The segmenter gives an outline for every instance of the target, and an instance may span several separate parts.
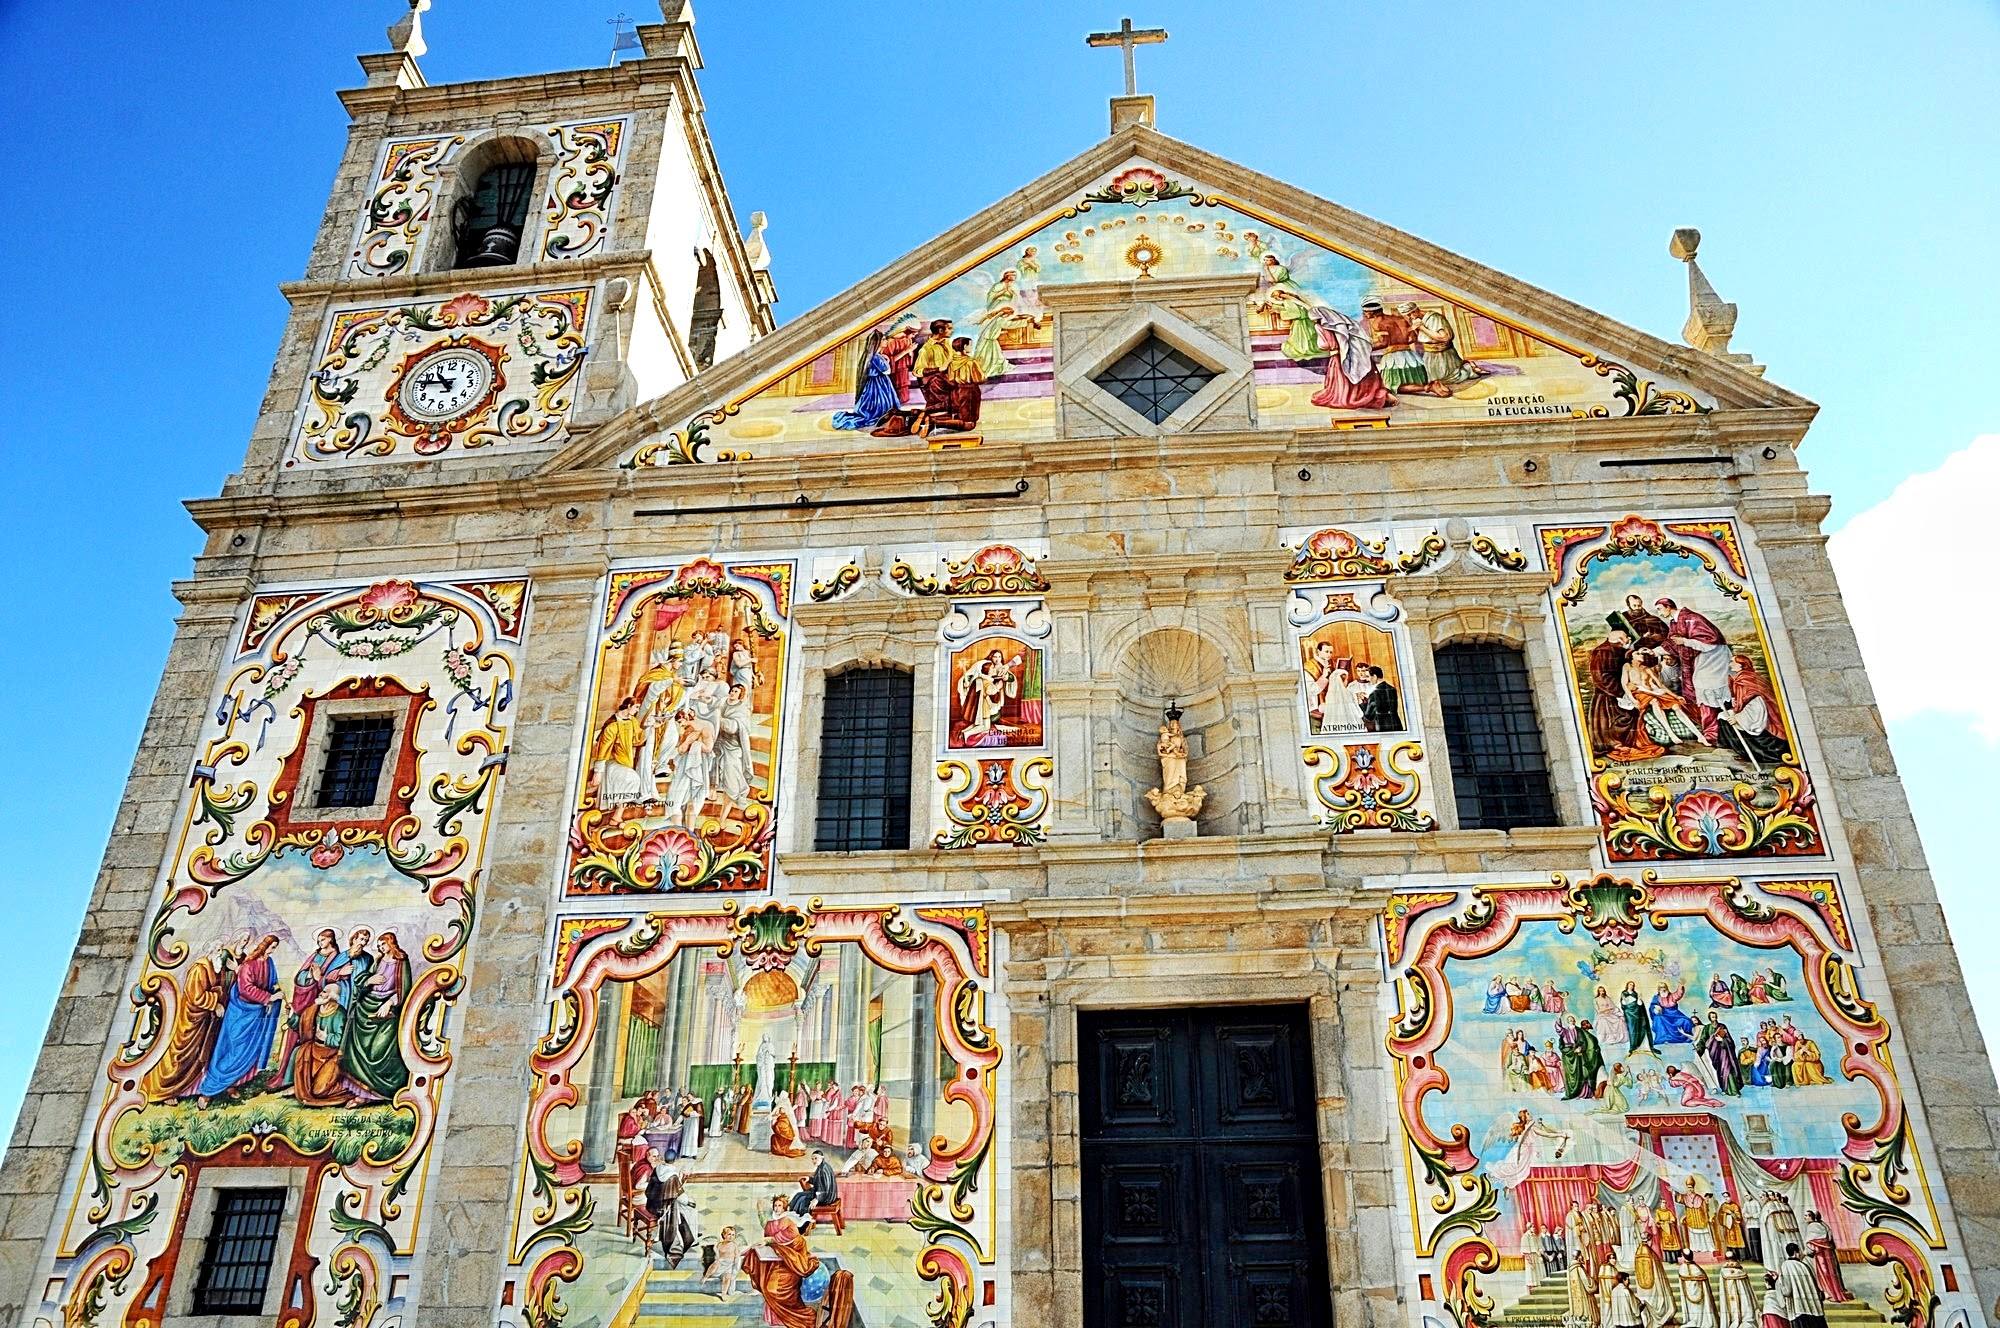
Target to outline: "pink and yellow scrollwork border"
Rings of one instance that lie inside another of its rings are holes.
[[[1479,1288],[1479,1276],[1499,1269],[1500,1252],[1481,1227],[1498,1213],[1498,1194],[1463,1121],[1435,1129],[1425,1110],[1451,1087],[1451,1074],[1437,1062],[1454,1026],[1453,994],[1445,972],[1450,961],[1482,958],[1507,948],[1527,924],[1552,922],[1564,932],[1587,931],[1599,945],[1632,946],[1646,929],[1664,931],[1672,918],[1700,919],[1733,941],[1764,950],[1789,949],[1800,958],[1808,996],[1841,1041],[1840,1073],[1872,1086],[1878,1103],[1870,1118],[1844,1113],[1843,1190],[1847,1204],[1868,1221],[1861,1250],[1874,1265],[1892,1267],[1889,1299],[1910,1328],[1931,1328],[1938,1298],[1927,1252],[1942,1252],[1949,1244],[1903,1098],[1888,1019],[1859,992],[1855,955],[1835,893],[1830,912],[1824,879],[1746,883],[1735,877],[1664,880],[1650,870],[1635,880],[1606,873],[1577,881],[1559,874],[1539,883],[1392,894],[1384,910],[1382,942],[1396,1001],[1385,1044],[1394,1070],[1413,1252],[1419,1260],[1437,1260],[1441,1301],[1462,1325],[1490,1315],[1494,1306]]]
[[[653,974],[684,950],[739,956],[751,964],[782,964],[800,949],[815,955],[827,944],[854,943],[870,962],[899,975],[930,974],[935,982],[937,1028],[955,1071],[942,1090],[944,1100],[967,1108],[973,1123],[962,1139],[937,1136],[928,1141],[935,1165],[950,1172],[949,1181],[925,1183],[918,1191],[909,1221],[926,1238],[914,1271],[937,1290],[926,1310],[936,1328],[965,1328],[976,1305],[975,1265],[997,1263],[996,1241],[979,1239],[972,1226],[994,1199],[974,1200],[994,1159],[997,1072],[1004,1055],[995,1029],[986,1022],[987,997],[984,910],[970,906],[938,910],[898,906],[828,907],[816,898],[801,907],[775,901],[742,909],[734,899],[699,912],[656,912],[624,920],[590,917],[563,918],[555,936],[550,1030],[529,1058],[533,1079],[503,1305],[520,1307],[518,1321],[532,1328],[554,1328],[567,1312],[560,1289],[583,1274],[586,1260],[576,1240],[595,1221],[594,1202],[582,1182],[581,1141],[553,1142],[547,1133],[552,1113],[582,1101],[571,1076],[591,1045],[599,1015],[599,993],[606,982],[634,981]]]

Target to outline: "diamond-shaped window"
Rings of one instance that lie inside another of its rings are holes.
[[[1217,372],[1161,339],[1151,332],[1141,342],[1091,379],[1095,384],[1158,426],[1217,377]]]

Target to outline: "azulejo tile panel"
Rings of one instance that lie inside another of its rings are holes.
[[[1858,1324],[1984,1322],[1978,1304],[1957,1290],[1964,1259],[1941,1203],[1926,1134],[1904,1094],[1907,1072],[1836,880],[1628,879],[1609,875],[1537,883],[1400,891],[1387,901],[1381,938],[1393,999],[1388,1030],[1403,1148],[1404,1254],[1420,1298],[1440,1317],[1491,1324],[1699,1324],[1730,1328],[1809,1316]]]
[[[151,919],[81,1146],[82,1157],[43,1279],[42,1313],[51,1320],[156,1325],[186,1304],[191,1203],[199,1185],[245,1165],[291,1177],[297,1234],[278,1254],[284,1302],[304,1322],[356,1323],[404,1311],[413,1292],[433,1137],[445,1118],[452,1058],[450,1013],[464,983],[486,837],[503,776],[528,594],[526,580],[501,576],[264,591],[246,607],[208,717]],[[331,731],[343,723],[374,733],[383,756],[370,803],[363,788],[330,797]]]
[[[1293,533],[1285,545],[1295,553],[1284,579],[1291,589],[1286,608],[1299,666],[1302,745],[1300,758],[1323,824],[1338,835],[1362,830],[1425,831],[1437,828],[1421,722],[1411,681],[1409,632],[1389,579],[1424,569],[1443,551],[1443,541],[1432,535],[1401,540],[1392,532],[1378,535],[1331,527]]]
[[[993,240],[886,303],[854,309],[848,327],[790,359],[676,432],[632,449],[623,464],[651,466],[865,446],[931,446],[976,440],[985,433],[1038,442],[1056,437],[1055,309],[1040,294],[1081,282],[1241,277],[1259,425],[1275,428],[1398,428],[1436,422],[1506,424],[1533,417],[1582,418],[1700,412],[1710,406],[1680,385],[1654,382],[1616,361],[1454,295],[1439,277],[1401,271],[1250,199],[1212,190],[1136,159],[1060,205]]]
[[[530,1328],[573,1322],[674,1325],[852,1323],[897,1328],[966,1324],[1006,1264],[998,1109],[1003,1021],[993,985],[990,924],[975,905],[828,905],[728,900],[708,907],[631,916],[583,915],[562,918],[552,939],[552,1023],[530,1059],[534,1078],[498,1321]]]
[[[991,844],[1032,845],[1045,841],[1051,803],[1053,719],[1048,704],[1051,624],[1042,595],[1050,588],[1036,561],[1046,553],[1045,541],[1034,541],[1024,548],[1006,544],[898,550],[889,568],[890,583],[905,594],[944,598],[946,605],[938,633],[935,812],[940,828],[931,839],[933,848],[962,849]]]
[[[420,458],[485,449],[552,445],[564,440],[588,333],[593,287],[576,287],[448,296],[337,310],[328,316],[307,380],[286,466],[313,467],[342,462]]]
[[[1569,677],[1573,713],[1587,757],[1590,799],[1611,862],[1826,856],[1823,823],[1736,526],[1730,519],[1655,520],[1630,514],[1613,522],[1538,527]]]
[[[790,663],[790,626],[798,564],[794,559],[717,556],[615,570],[608,576],[592,658],[572,803],[565,878],[571,896],[769,889],[771,880]]]

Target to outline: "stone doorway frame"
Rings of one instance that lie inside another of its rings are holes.
[[[1013,1321],[1059,1328],[1083,1328],[1082,1159],[1078,1011],[1218,1005],[1304,1004],[1308,1013],[1328,1276],[1336,1323],[1351,1325],[1402,1312],[1397,1278],[1395,1152],[1391,1146],[1392,1082],[1381,1043],[1380,974],[1372,947],[1362,941],[1374,911],[1328,900],[1248,899],[1240,895],[1037,901],[995,908],[995,922],[1008,934],[1007,992],[1016,1058],[1009,1086],[1014,1145],[1011,1209],[1014,1236]]]

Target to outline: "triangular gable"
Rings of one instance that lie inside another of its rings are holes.
[[[1053,310],[1066,286],[1129,282],[1136,300],[1181,280],[1238,279],[1249,328],[1258,426],[1271,429],[1394,428],[1704,412],[1716,408],[1808,405],[1784,390],[1690,349],[1667,344],[1273,180],[1141,128],[1125,131],[688,385],[616,422],[556,465],[616,463],[628,467],[831,453],[858,448],[967,445],[983,438],[1032,443],[1057,437]],[[925,393],[920,368],[962,337],[951,377],[979,379],[977,420],[953,398]],[[951,325],[929,357],[922,346],[944,320]]]

